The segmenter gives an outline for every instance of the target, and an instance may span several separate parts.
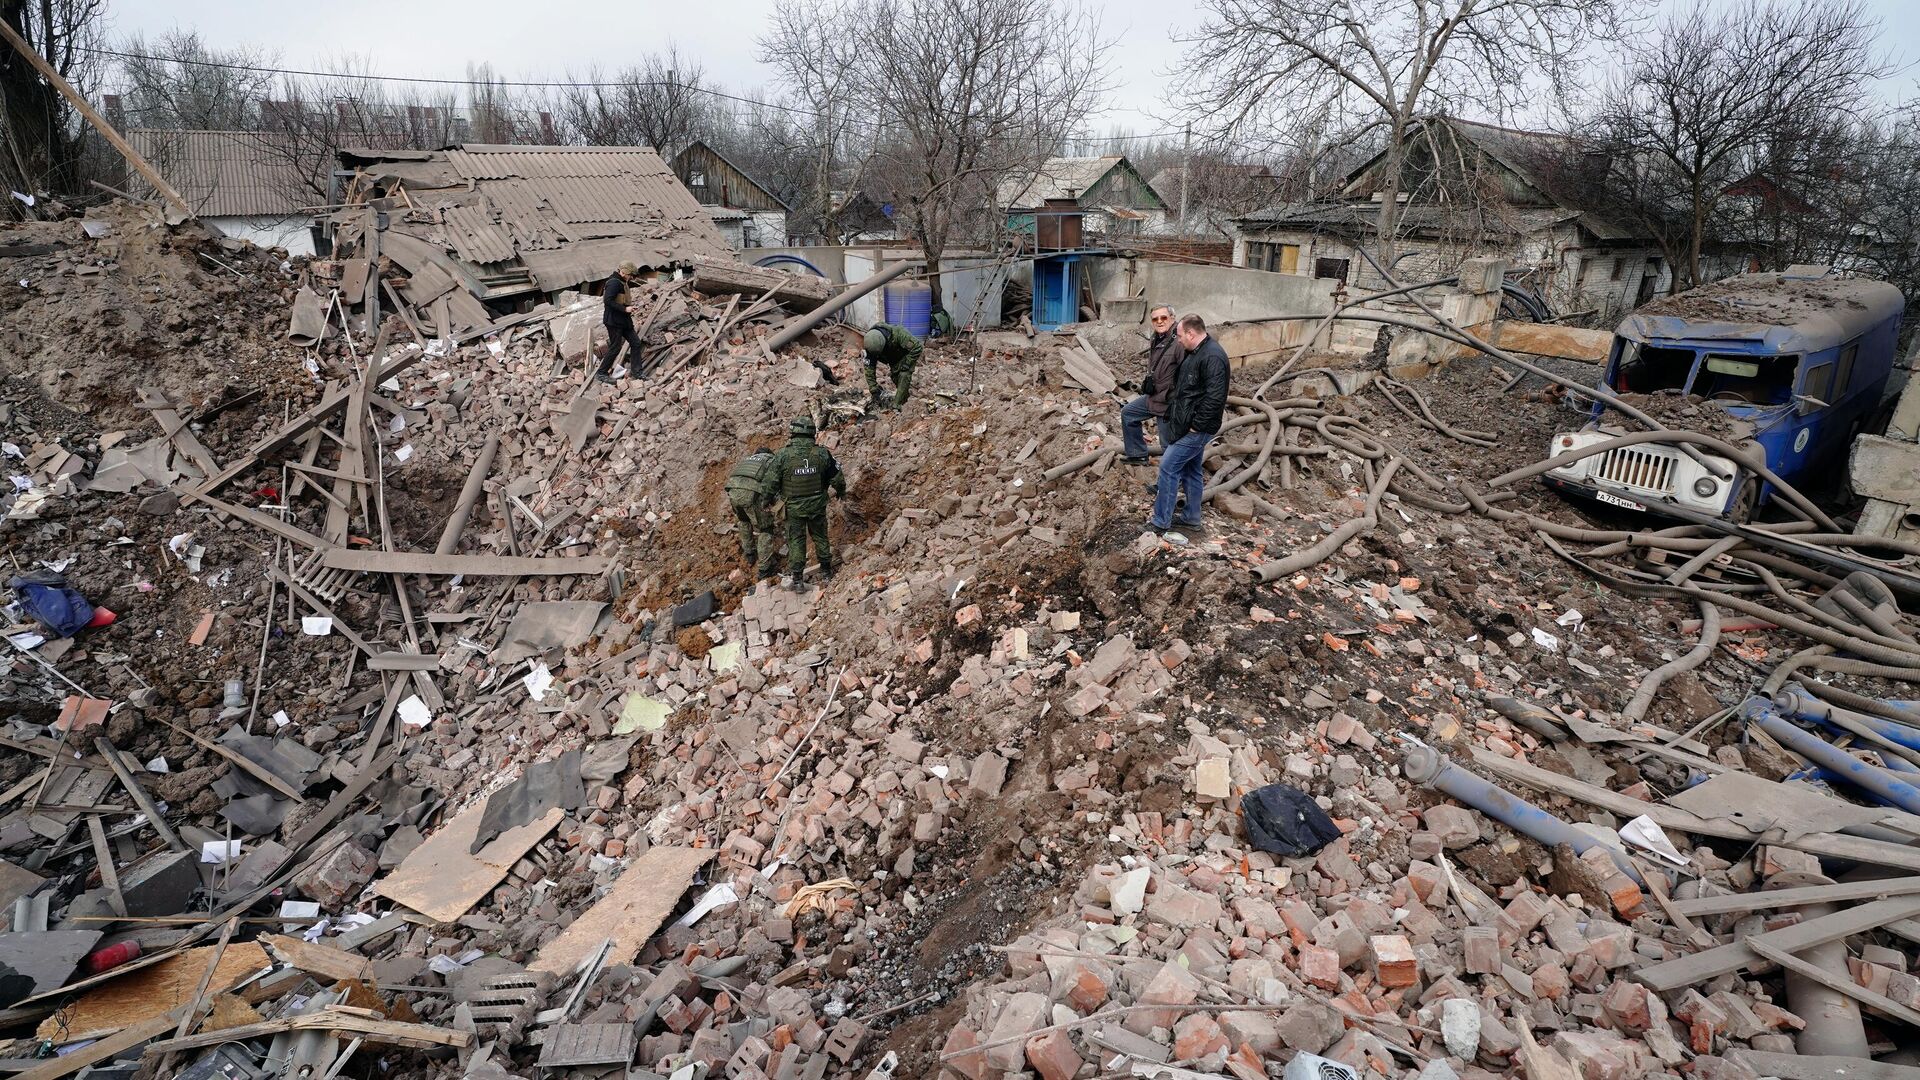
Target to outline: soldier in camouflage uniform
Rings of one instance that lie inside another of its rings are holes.
[[[733,468],[726,481],[726,492],[735,514],[743,555],[759,579],[771,578],[778,572],[779,552],[774,505],[779,496],[779,483],[774,467],[775,455],[771,449],[763,447],[756,449]]]
[[[905,405],[909,398],[913,373],[922,355],[922,342],[904,327],[883,323],[876,325],[866,333],[864,340],[865,375],[872,403],[883,409],[888,407],[887,399],[882,396],[877,376],[877,364],[886,363],[895,389],[891,405],[895,408]]]
[[[790,424],[790,441],[775,455],[773,469],[784,505],[790,583],[795,589],[803,587],[807,556],[807,540],[811,537],[823,578],[832,578],[833,561],[826,514],[829,487],[844,498],[848,484],[831,453],[815,443],[816,426],[810,417],[799,417]]]

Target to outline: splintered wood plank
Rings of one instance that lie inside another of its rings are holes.
[[[476,853],[470,853],[484,812],[485,800],[480,800],[427,838],[386,877],[374,883],[374,892],[442,923],[454,923],[505,878],[513,864],[557,826],[565,812],[556,807],[534,821],[501,833]]]
[[[564,974],[572,972],[598,950],[602,942],[612,941],[604,962],[610,965],[629,964],[677,905],[698,870],[715,856],[716,848],[651,847],[629,866],[608,893],[542,948],[529,969]]]
[[[271,964],[264,949],[254,942],[229,943],[222,953],[217,946],[191,948],[99,986],[76,998],[56,1016],[47,1018],[35,1033],[38,1038],[60,1038],[115,1030],[171,1014],[190,1002],[216,951],[221,955],[206,983],[208,994],[217,993]]]
[[[412,574],[435,576],[596,575],[605,572],[611,561],[605,556],[561,557],[525,557],[470,555],[440,555],[423,552],[390,552],[344,548],[329,548],[322,553],[321,562],[324,567],[360,572]]]

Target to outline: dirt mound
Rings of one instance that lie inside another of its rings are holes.
[[[115,202],[90,212],[88,218],[0,226],[0,308],[10,312],[0,328],[0,370],[6,402],[39,429],[85,434],[146,425],[136,388],[149,386],[162,391],[188,416],[255,394],[273,403],[301,390],[313,380],[302,368],[303,352],[284,341],[288,306],[300,268],[249,245],[219,237],[194,224],[168,227],[153,209]]]

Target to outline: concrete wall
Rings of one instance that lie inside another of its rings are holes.
[[[1332,284],[1307,277],[1233,267],[1223,267],[1146,259],[1094,258],[1086,262],[1096,301],[1143,297],[1151,305],[1168,304],[1180,313],[1198,313],[1210,323],[1248,320],[1287,314],[1323,313],[1331,309]]]
[[[312,256],[314,251],[310,226],[312,218],[254,217],[215,216],[200,219],[225,237],[247,240],[261,248],[285,248],[291,256]]]

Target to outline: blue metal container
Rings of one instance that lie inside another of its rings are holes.
[[[883,321],[893,325],[902,326],[917,337],[925,339],[931,332],[932,292],[930,285],[922,281],[904,281],[886,285],[883,290]]]

